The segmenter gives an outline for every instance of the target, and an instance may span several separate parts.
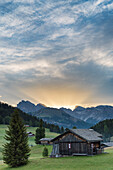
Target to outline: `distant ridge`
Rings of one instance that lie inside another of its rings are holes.
[[[93,107],[89,107],[85,108],[80,106],[76,107],[72,112],[69,112],[67,109],[67,112],[65,108],[65,112],[66,112],[72,116],[76,118],[78,118],[88,123],[95,124],[101,121],[108,119],[113,119],[113,106],[107,105],[98,105],[100,106]]]
[[[42,119],[48,123],[51,123],[57,125],[61,127],[61,126],[71,128],[74,126],[76,126],[78,128],[88,128],[92,126],[92,124],[90,124],[79,119],[80,118],[75,118],[70,115],[71,114],[64,112],[66,111],[62,109],[52,108],[46,107],[45,105],[41,104],[40,103],[36,105],[30,102],[31,101],[25,101],[23,100],[17,104],[17,107],[21,110],[29,114],[37,117],[38,118]],[[68,111],[72,112],[72,110],[68,109]]]
[[[73,111],[70,109],[64,108],[56,109],[58,110],[64,111],[66,113],[77,120],[81,120],[85,123],[87,123],[91,125],[91,126],[94,125],[99,122],[108,119],[113,119],[113,106],[107,105],[98,105],[100,106],[93,107],[89,107],[85,108],[81,106],[77,106]],[[56,122],[55,118],[52,114],[53,110],[55,111],[55,108],[51,108],[50,111],[51,117],[50,114],[47,118],[48,113],[47,108],[49,108],[42,104],[40,104],[34,105],[34,104],[28,101],[24,101],[23,99],[17,106],[19,109],[27,113],[35,114],[38,117],[43,117],[44,120],[48,120],[50,122]],[[63,120],[64,119],[61,114],[61,120]],[[42,115],[40,114],[37,113],[42,113]],[[45,114],[46,112],[47,114],[47,115]],[[87,124],[86,127],[88,127]],[[60,111],[59,112],[60,115]],[[65,121],[67,121],[66,119]],[[80,127],[79,125],[78,127]],[[57,112],[58,114],[58,111]],[[64,121],[63,122],[64,124]]]
[[[17,104],[17,107],[24,112],[28,113],[32,112],[36,112],[40,110],[41,109],[47,107],[45,105],[40,103],[36,105],[30,102],[31,101],[25,101],[23,100]]]
[[[43,108],[37,112],[36,112],[33,114],[31,115],[33,115],[41,119],[42,119],[47,122],[50,123],[60,126],[66,127],[69,128],[73,128],[71,127],[76,126],[78,128],[87,128],[91,127],[91,124],[84,122],[84,121],[77,118],[75,118],[70,115],[61,109],[52,108],[46,107],[47,108]]]

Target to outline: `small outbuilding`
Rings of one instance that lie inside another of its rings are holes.
[[[102,143],[101,146],[101,147],[105,148],[106,147],[113,147],[113,142],[104,142],[106,143]]]
[[[103,141],[102,136],[102,135],[92,129],[70,129],[72,130],[67,131],[51,140],[52,143],[53,141],[53,149],[51,154],[50,157],[56,157],[67,156],[74,155],[72,156],[79,155],[90,155],[99,154],[103,152],[103,149],[101,147],[101,141]]]
[[[31,132],[27,132],[28,136],[29,137],[36,136]]]
[[[54,143],[50,141],[54,138],[41,138],[40,140],[40,144],[46,145],[50,145]]]

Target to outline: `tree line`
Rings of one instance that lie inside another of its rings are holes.
[[[5,103],[0,102],[0,124],[4,124],[8,125],[10,121],[11,115],[14,112],[15,108],[15,107],[13,107]],[[25,113],[19,109],[16,108],[18,111],[20,116],[22,117],[23,121],[24,124],[34,127],[39,127],[40,125],[40,119],[34,116],[30,115],[26,113]],[[61,128],[57,125],[56,125],[49,123],[46,122],[42,120],[43,123],[43,127],[46,128],[50,129],[50,132],[62,133],[64,132],[64,128],[62,126]]]
[[[113,119],[108,119],[103,121],[102,121],[96,124],[95,126],[91,127],[92,128],[96,131],[102,134],[103,136],[103,140],[106,141],[110,141],[110,139],[113,135]]]

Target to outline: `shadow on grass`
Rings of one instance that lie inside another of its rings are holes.
[[[12,170],[20,169],[20,168],[23,169],[23,168],[25,169],[26,166],[28,166],[31,163],[31,161],[28,161],[28,163],[24,165],[21,165],[17,167],[11,167],[11,166],[9,166],[8,165],[3,163],[3,168],[1,170],[11,170],[12,169]],[[27,168],[26,169],[27,169]]]

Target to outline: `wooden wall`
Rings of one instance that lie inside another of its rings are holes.
[[[87,153],[87,143],[81,143],[83,142],[79,143],[73,143],[75,142],[71,143],[59,143],[59,153],[61,154],[68,155],[72,155],[74,153]]]

